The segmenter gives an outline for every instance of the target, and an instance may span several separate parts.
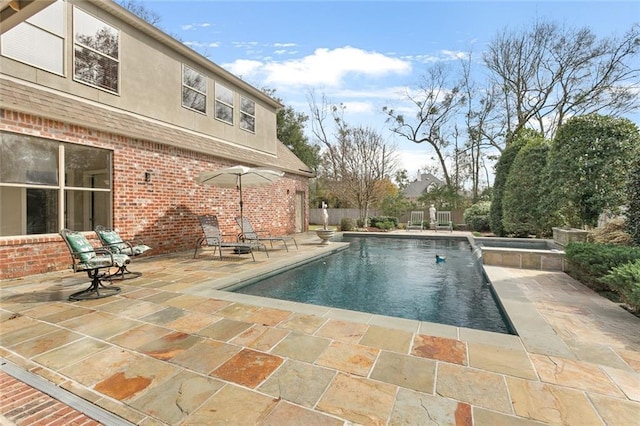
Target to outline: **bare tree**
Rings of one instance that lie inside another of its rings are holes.
[[[407,92],[405,97],[416,109],[415,117],[411,118],[407,117],[403,114],[385,106],[382,111],[388,116],[387,121],[391,126],[391,130],[398,135],[416,143],[427,143],[432,147],[440,165],[447,186],[452,187],[452,182],[447,161],[447,149],[450,145],[449,139],[453,130],[453,122],[464,100],[464,94],[460,89],[460,82],[451,82],[449,70],[444,64],[440,63],[429,68],[415,94]]]
[[[510,143],[519,130],[527,126],[533,128],[548,138],[552,138],[558,127],[570,116],[594,113],[618,115],[634,111],[640,107],[640,99],[637,95],[640,73],[638,62],[634,60],[640,51],[640,25],[636,24],[621,38],[610,37],[599,40],[589,28],[574,29],[562,27],[555,23],[535,22],[532,29],[512,32],[505,30],[498,34],[490,44],[484,55],[484,62],[492,74],[493,92],[500,95],[500,102],[495,103],[503,115],[504,124],[507,130],[505,143]]]
[[[344,105],[331,105],[323,94],[319,105],[311,91],[308,98],[311,110],[312,132],[315,137],[324,147],[322,166],[319,173],[336,198],[348,205],[353,205],[359,209],[361,220],[365,220],[372,205],[380,201],[377,197],[385,191],[380,191],[380,182],[384,180],[390,181],[397,168],[397,158],[394,147],[386,144],[382,136],[371,128],[362,126],[352,127],[344,121]],[[328,123],[330,118],[333,124]]]
[[[161,19],[159,14],[152,10],[148,8],[143,4],[136,0],[117,0],[118,4],[129,11],[150,24],[157,27]]]

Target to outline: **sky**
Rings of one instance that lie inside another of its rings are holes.
[[[345,121],[351,125],[372,127],[396,148],[401,165],[413,179],[423,166],[434,164],[428,145],[406,141],[391,133],[382,110],[384,105],[402,111],[402,95],[418,84],[429,66],[439,62],[454,64],[471,53],[477,79],[486,78],[481,62],[482,52],[499,32],[526,29],[536,20],[553,21],[569,27],[588,27],[599,37],[621,36],[635,23],[640,23],[640,2],[636,1],[414,1],[287,1],[137,0],[146,7],[160,16],[159,27],[212,61],[258,88],[276,89],[275,95],[297,111],[309,115],[310,111],[308,96],[312,89],[317,99],[323,95],[331,102],[345,104]]]

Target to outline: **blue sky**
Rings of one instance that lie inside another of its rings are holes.
[[[285,104],[303,113],[309,114],[307,95],[310,88],[318,95],[324,94],[335,103],[343,102],[347,106],[345,118],[349,124],[371,126],[396,146],[402,166],[413,178],[421,166],[431,163],[428,147],[394,138],[387,129],[381,109],[384,105],[399,108],[404,90],[417,84],[428,66],[436,62],[452,62],[469,53],[478,61],[477,77],[482,78],[481,55],[486,46],[499,31],[526,28],[536,19],[551,20],[570,27],[588,27],[600,37],[621,35],[640,20],[640,2],[628,1],[492,1],[274,1],[147,0],[139,2],[160,16],[159,27],[178,38],[198,52],[257,87],[273,88]]]

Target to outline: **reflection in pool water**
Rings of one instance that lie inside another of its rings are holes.
[[[483,274],[481,266],[472,255],[470,244],[466,241],[368,237],[350,237],[343,240],[350,242],[350,248],[240,288],[233,291],[241,293],[383,315],[505,333],[512,332],[496,302]],[[443,256],[445,261],[437,262],[436,254]]]

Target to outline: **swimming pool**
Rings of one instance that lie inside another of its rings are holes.
[[[351,242],[349,248],[270,277],[233,290],[234,292],[396,317],[513,334],[485,278],[480,263],[473,258],[469,242],[465,240],[441,239],[420,239],[373,237],[343,237],[343,241]],[[436,263],[436,253],[445,256],[445,262]]]

